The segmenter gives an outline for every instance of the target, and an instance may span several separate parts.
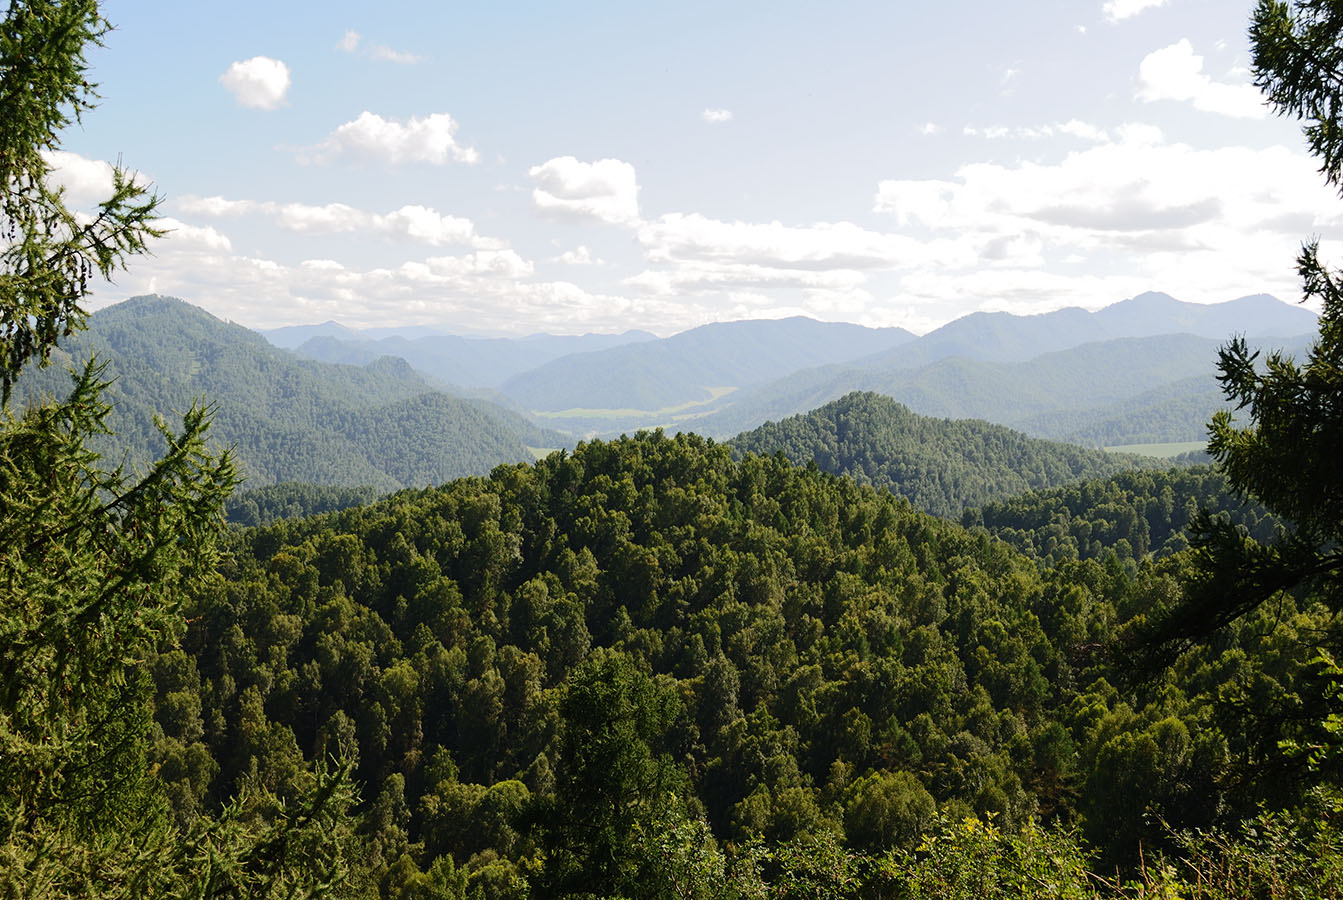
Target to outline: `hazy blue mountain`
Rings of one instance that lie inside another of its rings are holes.
[[[312,338],[319,337],[330,339],[357,342],[366,340],[361,333],[333,321],[329,321],[316,325],[297,325],[259,331],[272,345],[286,349],[295,349]]]
[[[1130,338],[1087,344],[1020,362],[994,362],[950,357],[918,368],[833,366],[799,372],[735,396],[730,406],[681,423],[682,428],[724,438],[766,422],[808,410],[854,391],[873,391],[893,398],[921,414],[957,418],[977,418],[1018,428],[1052,414],[1091,409],[1122,402],[1166,384],[1188,378],[1205,377],[1212,382],[1219,341],[1187,335]]]
[[[171,298],[148,295],[103,309],[90,317],[88,330],[65,345],[64,359],[50,368],[25,373],[18,387],[23,392],[63,393],[70,381],[60,362],[85,359],[95,349],[114,381],[105,395],[113,405],[111,424],[117,433],[115,443],[104,442],[101,450],[140,463],[160,453],[162,441],[152,423],[156,413],[170,422],[202,398],[217,407],[211,434],[217,445],[234,447],[251,486],[291,480],[323,485],[365,485],[384,491],[406,486],[438,483],[460,475],[486,473],[498,463],[532,458],[527,446],[558,447],[564,439],[490,403],[453,397],[438,390],[403,360],[384,356],[362,367],[315,362],[274,347],[254,331],[220,321],[199,308]]]
[[[465,387],[496,387],[510,378],[564,356],[657,340],[656,336],[646,331],[631,330],[618,334],[589,334],[569,336],[541,334],[518,338],[483,338],[446,335],[429,335],[411,339],[403,336],[389,336],[376,341],[343,339],[328,335],[317,335],[296,348],[301,355],[328,362],[362,364],[381,355],[397,356],[407,360],[414,368],[444,382]]]
[[[712,388],[733,388],[768,381],[806,367],[846,361],[909,342],[915,336],[900,328],[875,329],[844,323],[823,323],[803,317],[708,324],[664,339],[561,358],[506,381],[500,389],[530,409],[550,411],[583,408],[653,410],[704,402],[713,396]]]
[[[1031,434],[1087,446],[1099,446],[1205,440],[1206,426],[1215,410],[1228,406],[1217,382],[1209,373],[1169,382],[1128,398],[1089,408],[1076,408],[1044,413],[1022,420],[1018,427]]]
[[[1244,334],[1251,338],[1288,337],[1314,333],[1318,326],[1317,316],[1305,307],[1284,302],[1268,294],[1256,294],[1217,304],[1197,304],[1180,302],[1163,293],[1149,292],[1104,308],[1091,315],[1109,337],[1186,333],[1223,341],[1235,334]]]
[[[1283,302],[1263,293],[1217,304],[1197,304],[1178,301],[1164,293],[1148,292],[1093,312],[1077,308],[1066,308],[1038,315],[1021,316],[1000,312],[974,313],[955,320],[898,349],[854,362],[861,366],[914,368],[951,357],[1001,362],[1025,361],[1046,353],[1095,342],[1130,337],[1187,334],[1223,341],[1240,332],[1252,338],[1287,337],[1312,333],[1317,329],[1317,316],[1305,308]]]
[[[734,437],[729,443],[737,451],[768,455],[781,451],[799,465],[813,460],[823,470],[889,490],[910,500],[916,507],[937,515],[956,517],[965,509],[1034,490],[1105,476],[1151,463],[1128,456],[1033,438],[1011,429],[979,420],[955,420],[921,416],[888,397],[872,393],[852,393],[810,412],[767,424]]]

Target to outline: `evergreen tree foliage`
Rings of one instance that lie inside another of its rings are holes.
[[[941,516],[958,518],[965,509],[1023,493],[1151,465],[1149,460],[1033,438],[1008,428],[978,420],[950,420],[918,415],[889,397],[874,393],[854,392],[803,415],[768,423],[734,438],[729,444],[736,450],[761,454],[780,452],[800,465],[813,461],[824,471],[845,475],[909,499],[919,509]]]
[[[76,216],[48,176],[61,129],[94,105],[83,53],[109,29],[92,0],[13,0],[0,23],[0,388],[0,774],[0,895],[21,897],[300,896],[323,890],[341,875],[339,818],[349,801],[348,778],[319,769],[309,774],[308,790],[287,804],[260,790],[240,797],[212,817],[198,816],[185,832],[175,828],[163,783],[155,776],[151,746],[155,686],[147,662],[183,632],[180,602],[192,586],[211,575],[222,503],[237,481],[229,454],[213,455],[204,446],[209,413],[199,405],[188,412],[178,432],[158,423],[164,451],[141,473],[103,466],[90,443],[106,429],[109,410],[96,361],[77,372],[69,396],[12,411],[9,390],[26,362],[47,362],[58,340],[82,327],[90,282],[120,269],[154,237],[155,197],[121,170],[114,172],[112,192],[88,222]]]
[[[1238,410],[1217,412],[1209,426],[1209,451],[1236,493],[1253,499],[1290,524],[1289,533],[1271,544],[1254,541],[1225,520],[1203,515],[1194,526],[1201,562],[1186,601],[1156,619],[1154,629],[1143,634],[1159,660],[1286,591],[1316,596],[1334,610],[1343,609],[1343,396],[1343,282],[1320,259],[1316,240],[1305,245],[1297,262],[1305,298],[1320,301],[1319,333],[1300,363],[1279,352],[1262,359],[1241,337],[1231,340],[1218,354],[1222,391]],[[1338,73],[1343,54],[1343,10],[1333,0],[1259,0],[1251,25],[1255,79],[1278,113],[1306,120],[1305,133],[1310,148],[1320,159],[1325,180],[1343,189],[1343,86]]]

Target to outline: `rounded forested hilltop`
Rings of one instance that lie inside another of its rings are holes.
[[[820,468],[906,497],[918,508],[943,517],[959,518],[963,510],[1035,490],[1152,465],[1150,460],[1034,438],[1004,426],[973,419],[943,419],[920,415],[889,397],[869,392],[854,392],[805,414],[767,423],[728,442],[737,451],[764,455],[780,452],[800,465],[814,460]]]
[[[1290,708],[1294,680],[1312,652],[1286,638],[1317,620],[1285,606],[1268,656],[1257,620],[1185,658],[1157,692],[1127,693],[1097,648],[1112,642],[1125,619],[1174,601],[1178,572],[1143,568],[1135,578],[1114,556],[1046,569],[992,537],[917,512],[903,499],[775,457],[733,457],[727,448],[696,436],[646,433],[422,491],[405,491],[372,505],[241,532],[212,586],[191,600],[185,646],[156,660],[160,769],[184,818],[250,784],[294,794],[307,756],[354,753],[365,798],[365,870],[404,880],[437,866],[492,885],[531,883],[535,896],[561,896],[574,879],[619,885],[619,867],[701,816],[725,847],[830,835],[858,850],[910,846],[937,817],[991,816],[1004,827],[1041,818],[1076,823],[1115,861],[1162,840],[1163,826],[1207,825],[1297,784],[1279,767],[1265,789],[1255,766],[1279,755],[1272,727],[1222,727],[1214,700],[1257,684],[1264,716]]]

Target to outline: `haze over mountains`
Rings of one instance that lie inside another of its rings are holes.
[[[1231,333],[1244,332],[1254,342],[1300,354],[1316,321],[1312,313],[1261,295],[1207,308],[1149,293],[1094,313],[1074,309],[1030,317],[976,313],[919,338],[905,331],[797,318],[710,324],[664,339],[637,331],[606,335],[475,338],[446,335],[371,337],[331,324],[280,330],[269,338],[298,348],[286,351],[239,325],[227,324],[182,301],[156,296],[136,298],[93,314],[88,332],[67,346],[72,359],[84,359],[94,347],[108,363],[118,443],[102,448],[137,461],[150,459],[161,441],[152,423],[156,413],[170,420],[202,397],[217,405],[214,439],[236,448],[252,487],[291,481],[392,490],[478,473],[592,436],[659,426],[727,439],[771,421],[801,415],[857,391],[871,393],[864,405],[890,404],[872,415],[903,430],[903,436],[873,439],[917,453],[934,451],[908,444],[910,434],[969,447],[964,434],[985,435],[988,422],[1025,432],[992,441],[1026,441],[1026,435],[1098,446],[1197,440],[1221,399],[1213,373],[1217,348]],[[1012,476],[996,470],[992,481],[1023,490],[1116,471],[1101,455],[1074,470],[1040,462],[1033,451],[1029,465]],[[904,491],[923,507],[946,515],[993,498],[966,487],[944,485]],[[59,366],[25,376],[22,391],[60,393],[68,383]],[[762,452],[797,451],[778,428],[775,443],[743,435],[740,444]],[[939,449],[935,466],[951,472],[959,465]],[[919,416],[983,420],[977,423],[924,422]],[[845,458],[864,459],[869,447],[844,450]],[[987,466],[984,455],[968,454],[964,465]]]
[[[298,344],[298,352],[332,362],[368,363],[379,352],[390,352],[452,385],[493,387],[508,401],[541,417],[556,429],[578,436],[610,436],[643,428],[689,429],[723,439],[769,420],[804,412],[856,390],[886,393],[923,415],[984,418],[1041,436],[1101,444],[1194,439],[1219,401],[1212,375],[1217,346],[1235,333],[1299,350],[1304,343],[1290,338],[1314,332],[1315,314],[1260,293],[1217,305],[1183,303],[1161,293],[1146,293],[1094,312],[1073,308],[1032,316],[975,312],[919,338],[901,329],[876,329],[799,318],[710,324],[659,340],[640,332],[568,339],[584,349],[561,355],[563,338],[496,339],[394,338],[375,341],[315,325],[311,331],[288,329],[279,339]]]

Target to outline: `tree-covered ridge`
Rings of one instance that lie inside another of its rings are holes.
[[[318,363],[275,348],[253,331],[218,320],[198,308],[171,298],[148,295],[103,309],[89,317],[87,332],[65,345],[65,358],[79,361],[96,352],[114,381],[105,394],[114,406],[109,422],[117,438],[100,441],[98,447],[115,460],[126,453],[134,464],[152,458],[159,441],[154,416],[170,417],[208,396],[215,409],[211,438],[217,446],[232,446],[249,485],[296,481],[335,486],[372,486],[383,492],[407,486],[422,486],[469,474],[483,474],[498,463],[532,458],[527,446],[558,446],[563,439],[494,404],[454,397],[440,391],[401,360],[384,358],[362,367]],[[18,389],[32,396],[67,392],[69,380],[58,367],[24,374]]]
[[[1257,773],[1277,753],[1273,724],[1226,726],[1226,699],[1257,684],[1264,716],[1290,711],[1313,648],[1296,634],[1325,624],[1307,604],[1284,606],[1276,632],[1256,620],[1183,660],[1156,693],[1124,690],[1096,648],[1112,641],[1125,621],[1178,595],[1178,566],[1129,572],[1115,560],[1070,562],[1049,570],[990,537],[917,512],[903,499],[775,457],[743,457],[701,438],[644,433],[428,490],[240,534],[212,587],[192,600],[186,648],[157,661],[161,766],[182,809],[208,808],[246,778],[284,795],[304,758],[337,746],[356,748],[368,807],[363,827],[379,877],[413,881],[438,866],[476,884],[531,884],[539,896],[558,896],[566,872],[607,871],[581,848],[600,845],[622,861],[638,857],[637,837],[705,816],[716,841],[741,847],[755,835],[771,843],[834,833],[854,849],[908,846],[941,815],[990,814],[1011,830],[1039,816],[1075,823],[1113,859],[1128,859],[1140,838],[1160,843],[1160,816],[1174,825],[1206,825],[1301,789],[1300,766],[1279,769],[1267,787]]]
[[[1226,518],[1258,542],[1273,540],[1283,524],[1259,504],[1238,498],[1232,492],[1223,473],[1205,465],[1159,471],[1127,471],[1105,479],[1028,493],[963,513],[962,522],[968,526],[981,526],[1026,554],[1053,564],[1068,559],[1103,559],[1113,552],[1121,559],[1141,560],[1149,556],[1164,557],[1189,548],[1187,529],[1202,511]]]
[[[372,502],[380,495],[373,487],[336,487],[295,482],[286,482],[236,492],[225,501],[224,512],[226,520],[232,524],[245,527],[268,525],[282,519],[301,518],[339,510]]]
[[[728,442],[737,451],[768,455],[779,451],[798,464],[814,461],[823,471],[845,475],[909,499],[918,508],[940,516],[958,518],[964,509],[1029,491],[1102,476],[1151,463],[1141,459],[1032,438],[1005,427],[978,420],[949,420],[920,416],[890,398],[874,393],[853,393],[809,413],[765,424]]]

